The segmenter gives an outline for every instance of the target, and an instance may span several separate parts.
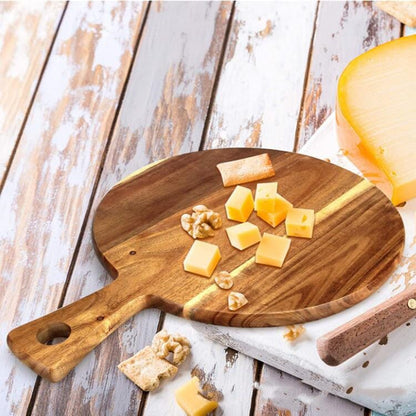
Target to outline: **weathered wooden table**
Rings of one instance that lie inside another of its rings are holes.
[[[156,393],[144,394],[118,371],[115,365],[151,342],[154,333],[164,326],[165,315],[155,310],[144,311],[119,329],[61,382],[55,385],[39,378],[11,355],[5,343],[8,330],[99,289],[110,280],[95,256],[91,239],[91,223],[95,208],[105,193],[122,177],[150,162],[180,153],[217,147],[254,146],[297,151],[333,110],[336,81],[345,64],[358,54],[378,44],[403,35],[401,24],[375,8],[371,2],[307,2],[230,3],[226,2],[152,3],[141,2],[105,3],[0,3],[0,174],[1,178],[0,331],[0,399],[2,415],[182,415],[171,394],[162,388]],[[198,375],[224,394],[217,415],[369,415],[369,411],[344,400],[318,392],[290,376],[205,339],[182,320],[183,330],[195,345],[192,359],[179,371]],[[283,393],[275,403],[263,393],[272,387],[281,389]]]

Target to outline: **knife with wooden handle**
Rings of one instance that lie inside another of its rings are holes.
[[[365,348],[389,333],[412,318],[416,316],[416,283],[402,292],[343,325],[320,337],[317,341],[317,346],[318,354],[325,363],[331,366],[336,366],[342,363]]]

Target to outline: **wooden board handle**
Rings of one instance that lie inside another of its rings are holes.
[[[110,334],[124,322],[139,311],[151,306],[152,300],[151,296],[122,297],[122,283],[117,279],[111,284],[96,292],[56,311],[12,330],[7,337],[8,346],[17,357],[39,375],[53,382],[57,382],[67,375],[88,353],[98,345]],[[55,338],[68,338],[58,344],[47,344]]]
[[[378,340],[416,315],[416,285],[409,286],[409,288],[372,309],[317,339],[317,349],[320,357],[328,365],[335,366],[340,364],[374,342]]]

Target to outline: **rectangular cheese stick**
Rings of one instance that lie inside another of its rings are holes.
[[[269,156],[266,152],[265,153],[250,157],[218,164],[217,167],[220,172],[223,182],[224,187],[227,187],[243,183],[255,181],[271,177],[275,175],[275,173]]]

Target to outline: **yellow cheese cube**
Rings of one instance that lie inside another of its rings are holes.
[[[283,221],[286,217],[288,211],[293,205],[278,193],[276,193],[272,196],[273,206],[273,210],[264,210],[262,200],[259,200],[257,205],[258,207],[257,215],[262,219],[273,227],[275,227]]]
[[[281,212],[285,214],[287,213],[288,209],[294,206],[282,196],[276,192],[268,198],[262,199],[257,200],[257,211],[268,212]]]
[[[283,221],[285,220],[286,216],[286,211],[270,212],[257,211],[257,216],[266,222],[273,227],[275,227]]]
[[[292,208],[288,212],[286,218],[286,234],[289,236],[308,238],[312,238],[315,219],[314,210],[310,209]]]
[[[281,194],[276,193],[274,200],[274,208],[273,212],[277,212],[281,211],[282,212],[287,213],[288,210],[294,206],[290,203],[290,202],[280,195]]]
[[[256,263],[268,265],[273,266],[282,267],[284,261],[290,246],[291,240],[288,238],[274,235],[268,233],[264,233],[260,243],[257,249],[255,259]]]
[[[211,401],[205,398],[199,394],[199,379],[194,376],[189,382],[181,387],[175,391],[175,398],[178,404],[185,412],[187,416],[205,416],[212,411],[218,407],[218,403],[215,401]]]
[[[237,186],[234,190],[225,204],[226,212],[228,219],[241,222],[245,222],[249,217],[252,211],[254,206],[254,202],[251,190],[245,187]]]
[[[258,183],[256,187],[255,199],[254,204],[254,209],[255,211],[259,210],[260,205],[260,210],[265,211],[274,211],[275,204],[274,197],[277,192],[277,188],[278,184],[277,182],[271,182],[269,183]]]
[[[243,250],[257,243],[261,240],[261,235],[259,230],[257,226],[249,222],[245,222],[231,227],[225,228],[229,239],[232,246],[240,250]]]
[[[184,269],[189,272],[197,274],[205,277],[209,277],[211,276],[221,257],[220,252],[218,246],[213,244],[196,240],[191,247],[185,258],[184,263]]]

